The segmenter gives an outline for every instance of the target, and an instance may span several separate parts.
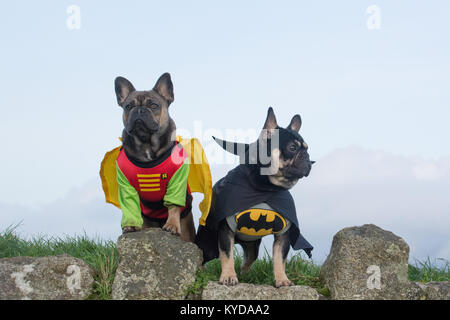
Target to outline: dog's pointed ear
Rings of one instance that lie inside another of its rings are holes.
[[[270,130],[276,129],[278,127],[275,115],[272,107],[269,107],[266,120],[264,125],[263,129]]]
[[[272,134],[273,134],[274,130],[278,128],[278,126],[274,112],[272,107],[269,107],[266,120],[261,134],[263,139],[267,139],[271,138]]]
[[[301,128],[302,122],[300,115],[296,114],[292,119],[288,127],[290,129],[294,131],[299,132],[300,128]]]
[[[168,101],[169,105],[174,101],[173,83],[172,83],[170,74],[168,73],[163,73],[157,81],[153,89],[155,91],[165,99]]]
[[[135,91],[135,89],[131,82],[125,78],[120,76],[115,79],[115,90],[118,104],[121,106],[125,100],[131,92]]]

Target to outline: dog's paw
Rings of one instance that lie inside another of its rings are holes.
[[[138,227],[128,226],[127,227],[123,227],[122,230],[122,234],[124,234],[132,232],[136,232],[141,231],[141,228]]]
[[[279,288],[285,286],[292,286],[293,284],[286,276],[285,278],[277,279],[275,279],[274,283],[275,287]]]
[[[238,280],[236,273],[229,274],[225,273],[226,274],[222,273],[219,280],[219,283],[223,285],[232,286],[236,285],[239,283]]]
[[[175,223],[168,221],[167,221],[165,225],[161,228],[165,231],[169,232],[174,235],[178,235],[178,237],[181,233],[181,227],[179,223]]]

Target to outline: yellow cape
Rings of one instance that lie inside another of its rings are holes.
[[[192,192],[196,192],[203,193],[204,197],[200,203],[199,208],[202,214],[199,223],[204,226],[210,208],[212,191],[212,181],[209,164],[203,149],[198,139],[195,138],[187,139],[177,136],[177,140],[187,152],[190,162],[190,166],[188,180],[189,187]],[[118,184],[116,178],[116,160],[120,150],[121,146],[120,146],[106,153],[101,163],[100,174],[103,189],[105,196],[106,202],[111,203],[120,209],[120,204],[118,198]]]

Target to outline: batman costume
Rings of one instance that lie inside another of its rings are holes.
[[[261,208],[260,204],[265,204],[272,210],[290,223],[290,227],[288,228],[290,243],[294,250],[298,250],[303,249],[311,259],[312,245],[301,235],[295,207],[294,201],[289,191],[285,189],[274,185],[269,182],[267,176],[258,174],[260,169],[257,165],[240,164],[214,185],[212,197],[211,210],[206,218],[205,223],[200,225],[197,233],[195,242],[203,251],[204,259],[204,263],[218,257],[218,228],[221,221],[239,213],[244,213],[250,209],[256,207]]]

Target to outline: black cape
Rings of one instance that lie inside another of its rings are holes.
[[[205,226],[200,225],[197,233],[195,242],[203,251],[204,259],[204,263],[218,257],[218,227],[220,222],[227,217],[236,213],[246,210],[255,205],[265,202],[284,217],[288,219],[292,224],[289,231],[290,244],[294,250],[298,250],[303,249],[310,259],[313,247],[300,233],[298,221],[294,201],[289,191],[279,187],[275,186],[268,182],[267,176],[261,176],[258,171],[261,169],[256,166],[242,164],[228,172],[228,174],[214,185],[213,190],[211,208],[207,218]]]

